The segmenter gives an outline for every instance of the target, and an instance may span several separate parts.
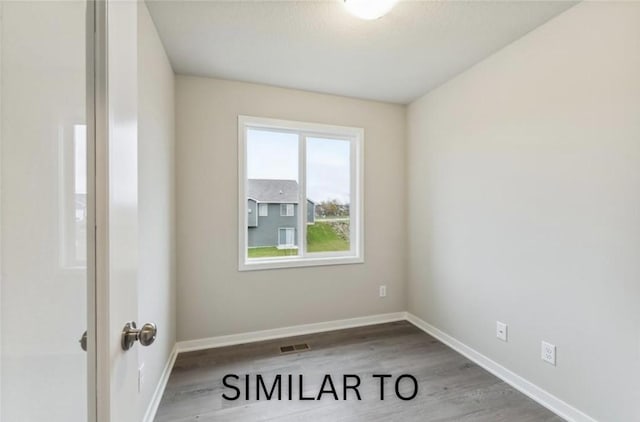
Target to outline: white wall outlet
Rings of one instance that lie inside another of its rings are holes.
[[[380,285],[379,290],[379,296],[382,297],[386,297],[387,292],[386,289],[386,285]]]
[[[496,321],[496,337],[501,340],[507,342],[508,334],[507,332],[508,328],[507,324],[503,323],[499,321]]]
[[[139,368],[138,371],[138,392],[140,393],[142,390],[144,382],[144,363],[142,363]]]
[[[543,361],[547,362],[552,365],[556,366],[556,346],[547,342],[542,341],[541,352],[541,357]]]

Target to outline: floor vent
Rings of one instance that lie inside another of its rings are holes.
[[[280,351],[282,354],[296,352],[298,352],[307,351],[311,349],[307,343],[303,343],[299,344],[282,346],[280,347]]]

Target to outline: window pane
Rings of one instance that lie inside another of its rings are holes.
[[[280,215],[282,216],[286,216],[291,217],[295,216],[295,204],[281,204],[280,209]]]
[[[298,222],[295,216],[295,209],[298,205],[300,191],[298,181],[299,169],[298,158],[298,134],[252,129],[247,130],[247,189],[248,237],[248,255],[249,259],[298,255]]]
[[[351,190],[350,141],[318,138],[307,138],[306,150],[307,158],[307,252],[334,252],[350,250],[350,239],[351,235],[350,222]]]

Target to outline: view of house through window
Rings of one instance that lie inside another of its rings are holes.
[[[247,126],[244,133],[244,171],[246,175],[244,182],[244,193],[246,204],[246,228],[245,245],[247,262],[255,261],[266,262],[285,258],[352,257],[357,253],[352,240],[357,233],[353,220],[355,175],[354,168],[355,136],[301,130],[294,127],[290,128],[257,127]]]
[[[297,134],[284,132],[249,129],[247,133],[247,161],[246,165],[247,177],[246,189],[248,220],[248,258],[258,258],[299,255],[298,244],[299,221],[295,212],[299,205],[299,140]]]

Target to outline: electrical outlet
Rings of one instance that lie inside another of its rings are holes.
[[[503,323],[499,321],[496,321],[496,337],[501,340],[507,342],[507,332],[508,328],[507,324]]]
[[[142,390],[144,382],[144,363],[139,367],[138,372],[138,392],[140,393]]]
[[[379,296],[382,297],[386,297],[386,285],[380,285],[379,290]]]
[[[541,357],[543,361],[547,362],[552,365],[556,366],[556,346],[547,342],[542,341],[541,353]]]

